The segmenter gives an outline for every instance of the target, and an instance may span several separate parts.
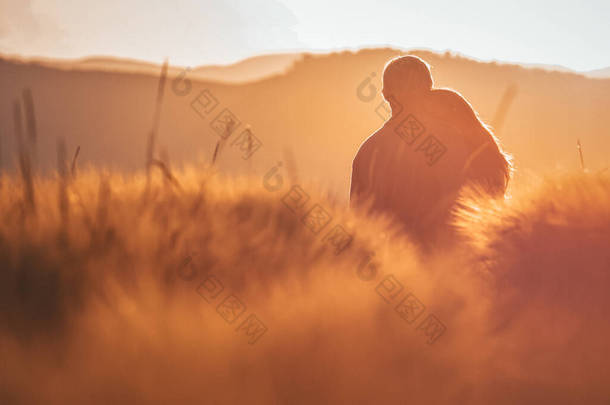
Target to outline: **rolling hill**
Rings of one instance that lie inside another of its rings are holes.
[[[385,62],[403,52],[392,49],[369,49],[356,52],[277,57],[266,76],[260,60],[249,61],[250,66],[259,66],[259,80],[239,81],[248,69],[236,67],[196,68],[187,72],[176,67],[171,68],[162,109],[159,138],[160,149],[175,165],[208,163],[220,138],[214,129],[217,118],[230,112],[238,126],[223,147],[217,165],[230,174],[253,172],[262,175],[280,161],[291,167],[299,180],[314,179],[342,196],[346,192],[351,160],[360,143],[383,123],[384,112],[379,80]],[[143,168],[148,134],[151,128],[158,82],[160,67],[149,65],[124,70],[116,60],[112,69],[102,69],[100,63],[82,62],[68,68],[60,63],[27,61],[5,58],[0,60],[0,121],[1,157],[5,167],[15,168],[12,105],[26,87],[31,88],[34,99],[39,137],[38,154],[40,170],[47,171],[55,167],[57,138],[65,138],[70,153],[81,145],[80,164],[131,170]],[[491,62],[485,63],[449,53],[439,54],[426,51],[410,51],[431,63],[436,86],[456,88],[470,101],[486,123],[497,124],[496,111],[504,95],[512,86],[514,98],[502,126],[496,125],[496,130],[506,149],[514,155],[517,170],[539,172],[580,167],[575,148],[577,140],[582,142],[586,167],[601,171],[610,164],[610,117],[607,113],[610,103],[610,79],[592,79],[579,74]],[[246,160],[238,142],[247,127],[256,138],[257,150]],[[199,75],[212,74],[221,77],[223,70],[232,74],[232,82],[207,80]]]

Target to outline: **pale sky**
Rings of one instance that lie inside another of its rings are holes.
[[[108,55],[160,62],[167,56],[174,65],[226,64],[257,54],[309,50],[316,51],[386,45],[408,49],[422,48],[440,51],[450,50],[483,60],[561,65],[577,70],[590,70],[610,66],[610,0],[563,1],[508,0],[500,3],[489,0],[374,0],[369,1],[267,0],[107,0],[99,1],[77,0],[0,0],[0,53],[63,58],[78,58],[91,55]]]

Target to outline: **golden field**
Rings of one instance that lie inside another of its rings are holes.
[[[277,55],[226,68],[169,68],[166,79],[159,80],[159,67],[127,61],[94,60],[77,62],[0,60],[0,275],[0,404],[211,403],[302,404],[321,403],[526,404],[606,404],[610,398],[609,365],[610,197],[607,130],[610,80],[512,65],[479,62],[450,54],[414,52],[431,63],[436,84],[460,90],[494,129],[515,162],[515,175],[505,199],[491,200],[465,189],[441,239],[423,242],[401,233],[390,218],[372,217],[346,207],[351,161],[360,143],[383,123],[379,78],[384,63],[400,51],[379,49],[323,55]],[[237,121],[232,133],[218,132],[217,119],[227,109]],[[236,140],[248,133],[258,140],[248,148]],[[576,152],[580,140],[584,159]]]
[[[156,173],[148,185],[144,175],[129,176],[92,170],[34,179],[33,205],[25,198],[20,177],[2,176],[0,236],[1,340],[0,398],[3,403],[234,403],[244,401],[251,403],[541,403],[604,403],[608,396],[608,267],[610,263],[610,177],[602,175],[560,175],[537,182],[504,201],[465,200],[454,220],[455,233],[449,241],[426,249],[396,233],[384,218],[367,218],[348,210],[313,185],[301,185],[311,198],[306,206],[293,212],[286,197],[293,185],[286,175],[270,192],[263,178],[229,179],[212,169],[177,172],[173,183]],[[317,203],[333,217],[326,228],[315,235],[305,215]],[[353,238],[345,249],[324,235],[338,224]],[[222,303],[234,296],[243,306],[238,319],[229,319]],[[420,326],[430,314],[443,324],[442,334]],[[405,312],[400,304],[411,295],[424,308]],[[256,330],[242,324],[251,314],[260,322]]]

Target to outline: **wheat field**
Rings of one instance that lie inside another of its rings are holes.
[[[441,245],[426,248],[400,234],[386,218],[370,218],[349,210],[313,184],[299,186],[311,197],[307,207],[294,207],[289,181],[270,190],[261,178],[228,179],[213,168],[157,171],[129,176],[95,169],[70,170],[63,164],[51,177],[5,174],[1,176],[0,270],[0,403],[36,403],[295,403],[605,403],[609,397],[608,340],[610,241],[610,178],[603,174],[558,174],[517,190],[505,202],[464,197],[454,220],[454,236]],[[332,217],[322,232],[307,217],[307,211],[316,203]],[[350,239],[332,237],[338,229]]]
[[[335,189],[311,180],[301,181],[294,155],[285,153],[286,166],[277,165],[262,175],[231,175],[218,166],[226,144],[217,141],[207,165],[191,164],[176,170],[157,148],[161,109],[168,66],[164,64],[159,82],[152,128],[147,139],[144,170],[129,172],[79,164],[80,146],[72,153],[61,138],[56,144],[56,170],[43,172],[39,167],[38,134],[32,96],[28,88],[13,106],[17,168],[0,171],[0,404],[164,404],[177,402],[191,404],[334,404],[405,403],[440,404],[607,404],[610,393],[609,345],[610,217],[610,172],[586,170],[580,148],[581,170],[556,170],[544,175],[519,170],[506,199],[491,199],[473,190],[464,190],[440,237],[424,241],[405,234],[389,219],[350,209]]]

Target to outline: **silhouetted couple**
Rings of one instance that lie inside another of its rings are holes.
[[[385,124],[362,144],[353,162],[350,195],[350,206],[364,205],[375,213],[388,214],[400,221],[406,231],[417,238],[428,240],[446,225],[451,210],[461,189],[467,185],[475,186],[478,191],[494,196],[504,196],[511,173],[510,161],[502,151],[490,129],[480,120],[470,104],[458,93],[452,90],[434,88],[430,69],[426,62],[416,56],[403,56],[392,60],[386,65],[383,76],[383,96],[390,105],[393,114]]]

